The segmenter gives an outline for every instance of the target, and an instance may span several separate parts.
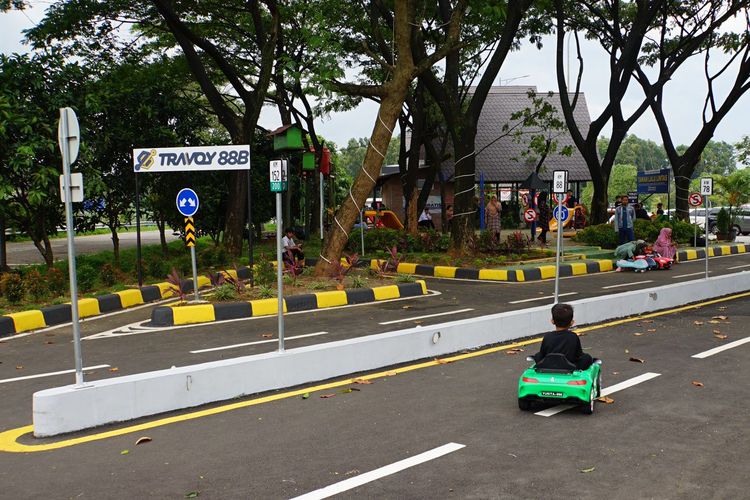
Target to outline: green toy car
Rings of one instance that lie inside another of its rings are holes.
[[[548,354],[543,360],[533,365],[524,372],[519,380],[518,393],[518,400],[519,408],[524,411],[529,411],[536,402],[582,405],[582,411],[586,414],[592,414],[594,410],[594,401],[601,395],[601,360],[596,360],[587,370],[579,370],[561,354]],[[534,357],[527,357],[527,361],[535,362]]]

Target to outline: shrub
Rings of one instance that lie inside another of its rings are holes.
[[[269,286],[260,285],[259,290],[259,297],[262,298],[272,298],[276,296],[275,290]]]
[[[506,243],[506,248],[508,253],[517,253],[526,251],[530,251],[533,242],[529,236],[519,231],[515,231],[515,232],[507,236]]]
[[[151,256],[151,258],[144,263],[144,267],[145,273],[149,276],[162,279],[166,277],[169,273],[171,269],[169,262],[164,260],[161,256]]]
[[[276,271],[272,263],[263,253],[255,264],[254,281],[262,287],[268,287],[276,280]]]
[[[213,248],[209,248],[203,250],[197,254],[197,259],[199,267],[207,268],[213,266],[215,261],[215,251]]]
[[[214,295],[215,298],[220,301],[228,301],[237,299],[238,297],[237,291],[233,285],[228,283],[226,283],[216,288]]]
[[[396,282],[401,283],[412,283],[416,281],[415,277],[409,274],[403,274],[401,273],[396,276]]]
[[[406,252],[418,252],[423,251],[421,239],[413,236],[401,230],[382,228],[365,231],[365,253],[376,251],[383,248],[391,248],[396,246]],[[360,251],[361,244],[360,239],[361,230],[357,229],[352,231],[349,237],[347,245],[347,249],[351,251]],[[439,238],[435,237],[434,243],[429,235],[430,244],[437,244]]]
[[[575,241],[589,245],[597,246],[608,249],[615,249],[618,245],[618,234],[610,224],[601,224],[599,225],[589,226],[578,232],[574,238]]]
[[[89,264],[84,264],[77,267],[77,275],[78,285],[81,291],[85,292],[90,291],[93,289],[97,281],[97,277],[98,273],[96,269]]]
[[[634,226],[636,239],[641,239],[648,242],[655,242],[662,228],[667,227],[672,228],[673,232],[672,236],[674,241],[678,243],[687,243],[692,241],[695,230],[695,226],[688,222],[679,220],[665,221],[653,220],[655,221],[636,220]],[[699,229],[698,233],[701,234],[703,232]]]
[[[66,293],[68,286],[67,277],[59,268],[54,267],[47,270],[45,280],[46,278],[47,285],[51,293],[55,295],[63,295]]]
[[[328,288],[328,284],[324,282],[320,281],[314,281],[307,284],[306,287],[311,290],[324,290]]]
[[[722,207],[717,214],[716,219],[716,225],[718,232],[725,235],[728,234],[731,224],[729,214],[726,209]]]
[[[351,277],[351,284],[352,288],[362,288],[366,286],[366,282],[364,278],[363,277],[358,275],[355,275]]]
[[[24,299],[25,291],[22,278],[16,273],[4,273],[0,279],[0,292],[10,304],[18,304]]]
[[[226,266],[229,262],[229,254],[224,246],[218,246],[213,251],[214,261],[215,265],[220,266]]]
[[[25,290],[34,301],[38,301],[44,298],[50,292],[46,281],[42,279],[42,277],[38,270],[34,269],[30,269],[25,275],[23,279]]]
[[[117,282],[117,278],[114,267],[110,263],[106,263],[100,267],[100,277],[101,281],[105,286],[109,287],[113,285]]]

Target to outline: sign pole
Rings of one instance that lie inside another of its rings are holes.
[[[185,219],[185,239],[186,243],[190,248],[192,268],[194,298],[195,302],[200,301],[199,290],[197,275],[197,261],[195,247],[195,231],[194,220],[191,216]]]
[[[705,246],[704,250],[705,254],[705,278],[707,279],[709,274],[708,263],[708,205],[709,203],[708,196],[705,196],[704,203],[704,212],[705,240],[704,242]]]
[[[709,275],[708,262],[709,255],[708,254],[708,235],[709,225],[708,212],[710,203],[709,196],[712,195],[713,187],[713,178],[709,177],[701,179],[701,186],[700,193],[704,198],[704,212],[705,220],[704,224],[705,234],[705,245],[704,249],[705,255],[705,279],[708,279]]]
[[[282,250],[282,193],[277,191],[276,196],[277,248],[277,286],[278,308],[278,348],[279,352],[284,352],[284,341],[283,292],[283,279],[282,272],[283,268]]]
[[[138,171],[134,173],[135,179],[135,199],[136,221],[136,264],[138,287],[143,287],[142,257],[141,236],[141,227],[140,222],[141,222],[140,199],[140,184]]]
[[[365,256],[364,235],[365,227],[363,223],[363,210],[360,210],[360,221],[361,243],[361,256]]]
[[[322,172],[319,173],[320,179],[319,191],[320,201],[319,225],[320,227],[320,239],[323,240],[324,238],[324,176]]]
[[[60,144],[62,156],[64,183],[67,237],[68,266],[71,296],[71,312],[74,342],[75,372],[76,385],[82,385],[84,381],[82,369],[82,360],[79,315],[77,293],[77,280],[75,246],[74,234],[75,234],[72,204],[71,179],[70,164],[71,162],[69,144],[70,133],[68,120],[70,115],[74,116],[72,109],[64,108],[60,110]],[[78,135],[76,130],[73,135]]]
[[[557,197],[558,204],[557,211],[557,237],[556,260],[555,285],[554,290],[554,304],[559,303],[559,292],[560,266],[562,243],[562,208],[564,195],[567,187],[567,171],[561,170],[553,171],[553,192]]]
[[[248,194],[247,198],[248,218],[248,236],[249,258],[250,282],[251,289],[254,285],[254,267],[253,244],[253,233],[252,210],[252,198],[251,194],[252,182],[252,169],[249,169],[247,175],[247,186]]]

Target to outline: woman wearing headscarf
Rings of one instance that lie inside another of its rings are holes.
[[[661,229],[659,236],[653,246],[653,250],[661,255],[661,256],[674,259],[677,252],[677,247],[672,238],[672,229],[667,227]]]

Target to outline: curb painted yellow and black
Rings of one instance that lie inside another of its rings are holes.
[[[485,269],[465,268],[449,266],[435,266],[410,263],[399,263],[396,272],[400,273],[443,278],[450,278],[474,280],[521,282],[541,280],[555,277],[555,265],[541,265],[536,267],[524,269]],[[605,259],[560,264],[560,276],[562,277],[604,272],[613,270],[613,264],[611,260]],[[376,271],[383,260],[373,259],[369,266]]]
[[[750,244],[732,244],[728,245],[710,245],[708,248],[708,253],[709,257],[747,253],[750,252]],[[704,259],[705,257],[705,248],[692,248],[677,251],[677,262],[683,262],[691,260]]]
[[[253,317],[274,315],[278,313],[278,298],[272,298],[242,302],[198,304],[175,307],[169,306],[158,306],[152,312],[151,326],[173,326]],[[315,292],[311,294],[295,295],[284,298],[284,313],[327,308],[346,305],[359,304],[391,299],[419,296],[427,294],[426,284],[422,279],[412,283],[390,285],[372,288],[365,288],[336,291]]]
[[[125,290],[90,298],[78,299],[79,318],[87,318],[144,304],[176,296],[173,286],[165,282],[134,289]],[[70,303],[66,303],[0,316],[0,338],[20,333],[66,323],[72,321],[72,308]],[[249,268],[241,268],[236,271],[225,271],[235,278],[246,279],[250,276]],[[191,279],[182,281],[181,286],[183,293],[193,292],[193,283]],[[210,280],[204,276],[198,276],[198,288],[210,285]]]

